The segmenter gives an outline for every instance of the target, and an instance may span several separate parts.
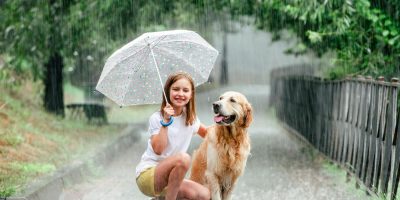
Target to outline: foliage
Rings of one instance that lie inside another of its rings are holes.
[[[290,30],[297,34],[301,40],[294,51],[289,49],[288,53],[306,53],[304,47],[311,49],[320,56],[327,52],[332,51],[336,52],[336,68],[331,71],[330,77],[335,78],[349,74],[374,75],[372,76],[397,74],[400,54],[400,12],[400,4],[395,0],[384,1],[374,0],[344,0],[330,1],[308,0],[248,0],[244,1],[234,0],[222,0],[218,1],[206,0],[140,0],[134,1],[90,0],[84,1],[62,0],[54,0],[52,5],[45,0],[37,1],[19,0],[21,1],[4,1],[0,7],[0,25],[1,31],[0,50],[8,54],[8,61],[16,72],[30,70],[35,78],[41,77],[42,67],[49,55],[52,48],[60,48],[64,58],[68,64],[68,72],[76,72],[90,74],[98,74],[105,58],[117,47],[136,37],[141,31],[162,30],[167,28],[192,27],[203,30],[221,16],[220,10],[228,11],[233,19],[237,19],[244,15],[254,16],[256,25],[275,34],[275,39],[279,39],[283,30]],[[60,37],[60,42],[56,44],[50,44],[55,38]],[[61,24],[56,26],[51,24]]]
[[[44,13],[39,11],[39,9],[31,9],[32,3],[25,1],[12,1],[11,4],[9,0],[0,7],[0,27],[2,31],[1,34],[1,40],[0,47],[3,52],[8,52],[10,56],[8,61],[14,66],[14,70],[19,73],[28,69],[31,69],[35,77],[39,74],[37,66],[41,64],[39,60],[43,60],[46,55],[44,53],[44,49],[45,42],[43,42],[49,27],[44,23],[42,23],[44,18]],[[31,39],[34,39],[39,42],[36,44],[32,44]],[[38,6],[43,6],[42,4],[38,4]],[[24,16],[20,14],[24,12]],[[28,57],[24,57],[27,53]]]
[[[253,13],[256,17],[256,23],[259,28],[268,30],[273,32],[279,37],[283,29],[288,29],[294,32],[302,39],[302,43],[319,55],[333,50],[337,54],[336,67],[332,69],[329,75],[330,78],[337,78],[342,77],[347,74],[356,75],[356,74],[377,76],[381,75],[394,76],[399,73],[398,68],[400,57],[400,25],[398,21],[400,14],[394,10],[389,13],[385,10],[380,9],[377,6],[373,7],[369,0],[357,0],[353,1],[349,0],[328,1],[308,0],[288,0],[284,1],[276,0],[270,0],[268,1],[259,1],[253,8]],[[390,5],[395,5],[393,1],[380,4]]]
[[[96,0],[79,1],[75,0],[53,0],[49,1],[41,0],[37,1],[23,0],[15,1],[7,0],[0,5],[0,29],[5,31],[0,31],[0,55],[7,53],[7,66],[17,73],[30,72],[35,80],[43,78],[44,66],[54,51],[60,52],[67,66],[66,73],[72,73],[75,85],[84,85],[81,83],[88,80],[91,84],[96,81],[106,58],[117,48],[129,41],[143,31],[164,30],[168,28],[193,27],[202,23],[198,23],[202,15],[197,8],[198,4],[182,0],[140,0],[130,1]]]
[[[19,192],[24,188],[24,184],[41,175],[50,173],[76,158],[91,152],[97,148],[111,141],[121,133],[123,126],[114,125],[104,126],[94,126],[86,123],[86,120],[78,119],[62,119],[49,114],[40,109],[40,91],[42,87],[40,82],[24,81],[20,85],[12,88],[3,88],[0,84],[0,89],[1,93],[0,98],[0,197],[6,197]],[[70,94],[71,88],[66,90],[67,96],[76,96],[77,92]]]

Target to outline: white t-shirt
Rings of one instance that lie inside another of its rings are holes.
[[[185,124],[186,116],[184,111],[180,116],[174,117],[174,121],[168,128],[168,145],[164,150],[161,155],[157,155],[152,148],[151,141],[150,137],[159,133],[161,127],[160,120],[162,119],[161,112],[159,111],[152,114],[149,120],[149,127],[148,132],[149,136],[147,148],[142,157],[140,162],[136,168],[136,178],[146,169],[150,167],[156,166],[158,163],[166,158],[179,152],[186,152],[188,148],[192,138],[192,136],[198,132],[200,126],[200,122],[197,116],[195,121],[192,125],[186,126]]]

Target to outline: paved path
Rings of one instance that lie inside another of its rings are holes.
[[[313,154],[311,149],[281,128],[271,112],[266,110],[268,93],[268,87],[260,85],[248,87],[233,87],[215,90],[197,96],[199,116],[203,123],[210,126],[212,122],[211,102],[217,99],[219,94],[228,90],[235,90],[244,93],[252,103],[255,111],[254,122],[249,130],[252,142],[252,154],[248,161],[245,173],[239,180],[233,196],[233,200],[256,200],[291,199],[300,200],[339,199],[344,200],[373,199],[360,190],[356,190],[353,184],[345,183],[344,172],[339,173],[334,166],[324,167],[322,158]],[[138,162],[146,144],[146,135],[144,131],[140,140],[125,152],[121,152],[121,156],[102,171],[98,177],[89,178],[87,182],[79,184],[65,190],[60,199],[64,200],[135,200],[150,199],[141,194],[137,188],[134,179],[135,166]],[[197,147],[201,140],[196,136],[188,153],[193,152],[193,148]]]

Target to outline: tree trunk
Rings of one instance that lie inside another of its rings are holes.
[[[227,57],[227,31],[225,30],[223,30],[223,45],[222,54],[221,67],[220,80],[220,84],[223,85],[227,85],[229,80],[228,78],[228,74]]]
[[[47,111],[63,117],[65,116],[64,108],[63,93],[63,76],[62,72],[63,66],[63,58],[58,52],[54,52],[51,56],[45,66],[45,72],[44,83],[45,87],[44,100],[44,106]]]

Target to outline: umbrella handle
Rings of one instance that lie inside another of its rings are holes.
[[[155,64],[158,75],[162,88],[163,94],[167,104],[169,104],[166,94],[164,90],[164,86],[161,78],[159,70],[158,65],[156,61],[154,53],[152,48],[150,44],[147,45],[149,46],[153,59],[153,60]]]

